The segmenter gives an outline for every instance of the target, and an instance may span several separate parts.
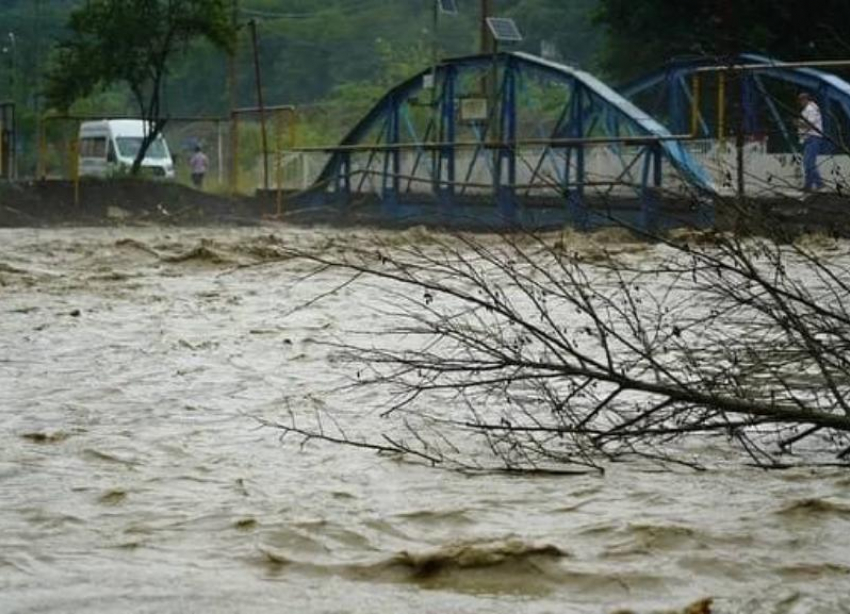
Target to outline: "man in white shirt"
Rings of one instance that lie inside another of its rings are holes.
[[[821,112],[818,106],[808,93],[802,92],[797,96],[801,107],[801,115],[797,122],[799,139],[802,145],[804,173],[805,178],[803,187],[805,191],[817,190],[823,188],[823,182],[817,167],[817,156],[820,152],[823,135],[823,124]]]

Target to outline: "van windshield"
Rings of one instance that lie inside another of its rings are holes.
[[[117,137],[116,140],[120,156],[123,157],[135,159],[143,140],[141,137]],[[167,152],[164,141],[161,137],[158,137],[149,147],[146,153],[146,159],[162,159],[167,158]]]

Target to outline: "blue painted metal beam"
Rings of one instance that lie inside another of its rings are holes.
[[[382,178],[382,201],[386,212],[392,216],[396,213],[400,183],[400,151],[395,148],[385,150]],[[389,102],[388,117],[385,142],[389,145],[397,145],[400,141],[400,108],[401,101],[394,96]]]
[[[442,94],[440,104],[440,141],[444,143],[454,143],[456,138],[455,109],[455,99],[457,72],[453,67],[449,66],[444,71]],[[451,146],[443,146],[437,152],[438,159],[437,168],[436,195],[441,204],[448,206],[454,198],[455,192],[456,166],[455,148]],[[445,182],[442,180],[445,175]]]
[[[583,144],[579,143],[571,148],[571,152],[575,152],[575,182],[569,187],[567,192],[568,206],[572,220],[579,229],[587,229],[589,225],[589,214],[586,206],[584,190],[585,178],[585,149]],[[574,80],[571,95],[571,116],[568,135],[572,138],[580,138],[584,133],[585,115],[584,111],[585,97],[584,86],[578,80]],[[567,156],[567,164],[569,165],[570,156]]]
[[[611,108],[622,124],[630,126],[634,134],[661,139],[662,153],[691,185],[707,193],[715,193],[714,187],[705,172],[677,142],[665,140],[672,136],[664,126],[621,95],[592,75],[568,66],[523,53],[501,53],[496,55],[479,55],[448,60],[437,66],[437,74],[445,79],[445,71],[452,70],[459,72],[473,70],[483,71],[490,69],[494,61],[503,66],[510,62],[517,69],[538,73],[559,82],[580,84],[589,99]],[[344,138],[340,145],[357,145],[382,120],[392,106],[388,101],[408,99],[422,88],[423,77],[434,69],[429,68],[392,89]],[[317,180],[318,185],[327,185],[342,169],[343,156],[339,152],[333,155]]]
[[[833,102],[845,115],[846,120],[850,123],[850,84],[839,76],[815,68],[782,66],[782,62],[762,55],[745,53],[726,59],[725,63],[731,67],[743,65],[764,65],[756,71],[744,73],[742,88],[744,115],[744,129],[749,135],[758,132],[759,128],[756,122],[757,95],[763,101],[769,113],[789,147],[794,151],[797,147],[795,131],[789,130],[765,88],[763,79],[767,78],[781,81],[810,92],[815,96],[824,111],[830,109]],[[633,100],[642,93],[664,86],[673,75],[690,75],[703,67],[721,64],[716,57],[698,57],[673,60],[663,67],[625,85],[618,90],[626,97]],[[670,125],[673,130],[681,130],[681,108],[670,99],[668,112],[674,119]],[[835,122],[831,113],[824,112],[824,131],[828,135],[835,133]]]
[[[493,176],[494,180],[494,189],[500,214],[505,221],[510,222],[515,221],[517,204],[515,192],[516,178],[516,160],[517,156],[516,147],[516,67],[510,57],[504,67],[502,81],[500,105],[499,138],[500,144],[496,152],[496,171]]]

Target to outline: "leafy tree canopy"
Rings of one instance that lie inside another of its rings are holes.
[[[846,56],[850,50],[850,3],[845,0],[822,0],[811,5],[797,0],[749,0],[745,2],[730,0],[600,0],[598,20],[608,28],[604,64],[610,72],[620,77],[633,77],[657,66],[673,57],[687,55],[729,55],[741,52],[760,52],[785,60],[835,59]]]
[[[71,13],[69,23],[70,36],[58,46],[52,67],[48,72],[46,93],[49,106],[62,110],[96,90],[120,83],[128,87],[137,106],[141,118],[150,122],[151,130],[142,145],[132,170],[137,173],[148,146],[158,135],[165,123],[162,111],[162,95],[163,81],[175,56],[183,54],[194,39],[205,39],[218,48],[231,49],[235,35],[230,20],[230,3],[226,0],[91,0]]]

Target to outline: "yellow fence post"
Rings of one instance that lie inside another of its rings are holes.
[[[718,108],[717,131],[718,139],[722,149],[725,144],[725,92],[726,80],[724,72],[718,72],[718,87],[717,102]]]
[[[80,185],[79,162],[79,140],[76,135],[70,142],[70,176],[73,184],[74,192],[74,204],[78,209],[80,202]]]
[[[284,116],[285,110],[281,109],[275,113],[276,153],[275,157],[276,163],[276,214],[279,218],[282,213],[283,172],[283,162],[284,132]]]
[[[289,116],[290,120],[289,125],[289,147],[292,151],[297,147],[297,124],[298,118],[296,108],[293,107],[289,109]],[[303,167],[305,163],[303,156],[301,162]]]
[[[231,113],[230,129],[230,142],[231,152],[230,159],[231,163],[230,170],[230,188],[231,196],[235,197],[238,191],[239,167],[239,138],[238,113],[234,109]]]
[[[46,159],[47,155],[46,122],[47,118],[43,117],[39,123],[38,121],[38,142],[37,165],[37,177],[40,181],[46,179]]]
[[[690,133],[692,138],[697,137],[699,126],[700,101],[701,93],[701,83],[699,73],[694,73],[692,78],[691,125]]]

